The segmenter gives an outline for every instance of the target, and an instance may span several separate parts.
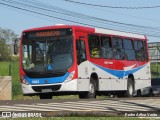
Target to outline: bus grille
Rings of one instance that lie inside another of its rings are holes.
[[[51,89],[52,91],[56,91],[60,89],[61,85],[52,85],[48,86],[32,86],[32,89],[37,92],[41,92],[43,88],[44,89]]]

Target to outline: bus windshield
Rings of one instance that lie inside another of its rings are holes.
[[[51,37],[47,37],[31,39],[23,39],[22,42],[22,65],[24,70],[28,72],[34,72],[39,73],[39,72],[43,73],[47,73],[52,72],[50,73],[57,71],[62,71],[66,70],[72,65],[73,61],[73,37],[70,35],[66,35],[68,36]]]

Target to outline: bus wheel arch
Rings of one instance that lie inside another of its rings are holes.
[[[79,98],[96,98],[96,92],[98,89],[98,75],[96,73],[92,73],[90,77],[89,86],[89,90],[85,92],[82,92],[79,94]]]
[[[88,98],[96,98],[96,93],[98,90],[98,85],[99,87],[98,82],[99,84],[98,80],[98,76],[97,73],[92,73],[90,77],[89,90],[88,94]]]
[[[98,91],[99,83],[99,81],[97,73],[92,73],[90,77],[90,82],[93,81],[94,81],[95,85],[96,91]]]

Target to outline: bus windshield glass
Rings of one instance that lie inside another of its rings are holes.
[[[22,40],[22,61],[23,69],[28,72],[32,72],[40,73],[38,72],[44,73],[48,73],[58,71],[62,71],[66,70],[72,65],[73,61],[73,38],[71,34],[72,33],[65,35],[59,35],[62,34],[57,32],[57,33],[53,31],[51,34],[51,32],[45,33],[46,32],[33,33],[30,34],[31,38],[26,38],[29,36],[29,33],[27,33],[28,35],[24,34],[26,35]],[[38,37],[35,37],[34,33],[35,34],[39,34]]]

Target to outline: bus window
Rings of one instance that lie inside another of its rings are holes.
[[[88,35],[89,45],[90,56],[93,58],[100,58],[101,57],[100,52],[100,40],[98,35]]]
[[[146,41],[143,42],[144,48],[144,52],[145,60],[149,61],[148,60],[148,55],[146,47]]]
[[[24,44],[22,48],[24,49],[22,49],[23,51],[22,57],[23,59],[23,68],[28,69],[30,69],[30,67],[33,61],[33,57],[32,59],[33,53],[32,55],[33,48],[30,44],[32,43],[27,41],[26,44]]]
[[[112,38],[113,51],[113,55],[115,59],[119,59],[123,60],[124,58],[124,51],[123,47],[122,40],[121,38]]]
[[[44,58],[46,50],[45,48],[46,44],[45,41],[43,42],[36,42],[36,52],[35,63],[44,64],[44,62],[45,56]]]
[[[76,42],[77,56],[78,65],[82,62],[86,60],[86,53],[85,42],[81,40],[79,40]]]
[[[133,44],[132,40],[126,39],[123,40],[125,52],[125,56],[127,60],[135,60],[136,59],[135,56],[135,51],[133,49]]]
[[[145,59],[145,54],[146,54],[144,49],[144,45],[143,41],[137,40],[134,41],[134,46],[136,58],[136,60],[144,61]]]
[[[107,36],[102,36],[101,39],[101,54],[103,58],[112,58],[112,51],[111,38]]]

